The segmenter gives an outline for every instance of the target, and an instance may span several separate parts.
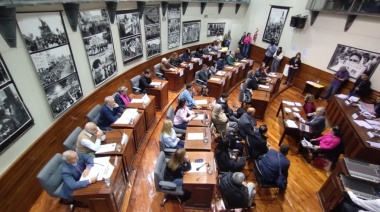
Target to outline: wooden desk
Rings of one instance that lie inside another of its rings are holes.
[[[212,65],[212,55],[206,54],[205,53],[202,57],[203,60],[202,63],[207,65],[208,67]]]
[[[236,86],[232,84],[232,77],[235,73],[234,70],[227,69],[223,69],[222,73],[226,73],[223,76],[226,78],[225,83],[224,89],[223,92],[225,93],[229,93],[230,88],[234,88],[232,87]]]
[[[88,185],[86,188],[82,188],[78,189],[73,192],[73,196],[75,200],[80,201],[87,204],[91,212],[115,212],[120,211],[123,203],[125,191],[126,191],[127,183],[125,176],[123,173],[123,167],[122,162],[119,156],[117,160],[117,165],[114,170],[110,178],[111,182],[111,186],[107,187],[103,181],[99,181],[93,184]],[[114,157],[111,157],[110,161],[113,166],[114,164]]]
[[[273,89],[272,93],[274,94],[278,92],[282,79],[283,75],[282,73],[276,73],[272,72],[266,77],[272,78],[271,83],[273,85]]]
[[[259,86],[257,90],[259,91],[263,91],[267,93],[268,93],[269,97],[271,97],[273,93],[273,85],[269,83],[266,85],[262,85],[260,84],[257,86]],[[266,88],[266,86],[267,86],[269,87]],[[263,87],[265,86],[265,88]]]
[[[143,140],[146,134],[146,125],[144,115],[144,111],[142,110],[138,110],[139,115],[134,120],[133,124],[127,123],[129,124],[118,124],[114,123],[110,126],[113,128],[120,129],[120,128],[124,129],[125,128],[129,129],[133,129],[133,137],[134,135],[136,145],[135,146],[136,152],[138,151],[139,147]]]
[[[205,151],[210,152],[211,150],[211,145],[212,141],[211,136],[211,130],[207,127],[187,127],[186,131],[185,144],[184,148],[188,151]],[[205,131],[208,139],[208,142],[204,142],[204,139],[194,140],[189,140],[189,133],[205,133]]]
[[[246,64],[245,70],[244,73],[244,78],[246,78],[248,72],[251,71],[254,63],[254,60],[248,59],[244,59],[239,62],[241,62]]]
[[[193,64],[194,75],[193,79],[194,81],[195,73],[195,72],[201,69],[202,67],[203,62],[203,58],[192,58],[191,61]]]
[[[204,116],[204,118],[201,120],[196,120],[194,119],[188,122],[188,127],[208,127],[210,126],[212,121],[211,118],[211,113],[213,113],[209,110],[196,110],[194,109],[193,111],[198,113],[199,114],[203,114]],[[207,125],[205,120],[205,114],[207,114],[209,119],[209,124]]]
[[[154,82],[162,82],[162,86],[158,88],[146,88],[147,93],[148,95],[152,95],[156,97],[155,100],[155,105],[158,110],[162,110],[166,105],[168,102],[168,81],[164,81],[155,79],[151,80]]]
[[[195,64],[191,62],[183,62],[182,64],[181,62],[181,67],[185,68],[184,69],[185,81],[186,84],[193,82],[191,81],[194,81],[195,75],[195,68],[194,70]],[[183,66],[184,65],[186,66]]]
[[[260,120],[264,120],[265,113],[270,99],[270,94],[267,92],[259,90],[254,90],[253,93],[251,101],[251,105],[255,108],[256,111],[254,117]]]
[[[217,174],[216,171],[216,166],[214,162],[214,153],[210,152],[186,152],[191,162],[193,162],[197,159],[202,158],[204,162],[208,162],[212,168],[213,172],[211,175],[204,172],[195,172],[191,173],[185,172],[183,179],[183,188],[191,192],[191,199],[184,204],[184,208],[189,209],[200,209],[211,210],[211,202],[213,198],[214,190],[216,183]],[[201,166],[204,163],[200,163]]]
[[[245,68],[245,64],[244,64],[240,62],[235,62],[235,65],[234,66],[237,70],[237,81],[236,83],[241,81],[241,80],[246,78],[245,71],[243,68],[243,65]]]
[[[146,131],[148,131],[150,127],[156,119],[155,102],[155,97],[151,95],[148,95],[149,99],[150,99],[149,103],[146,104],[144,108],[144,106],[143,103],[135,103],[131,102],[128,106],[128,108],[137,108],[141,110],[144,110],[144,114],[146,126]],[[144,96],[142,94],[138,95],[134,94],[129,95],[132,99],[133,102],[133,99],[140,99]]]
[[[185,74],[184,72],[185,70],[186,69],[181,67],[174,71],[166,71],[165,74],[169,82],[169,90],[171,90],[177,92],[183,88],[185,84]]]
[[[212,104],[214,103],[215,99],[214,97],[209,97],[199,96],[195,96],[192,98],[196,101],[197,101],[198,106],[199,106],[204,110],[211,110],[213,109],[213,105]],[[205,100],[208,102],[205,104],[199,104],[198,100]]]
[[[315,99],[319,98],[319,97],[322,92],[324,88],[325,87],[319,84],[314,84],[314,82],[308,81],[307,80],[304,88],[303,93],[304,94],[309,93],[313,95],[315,98]]]
[[[221,70],[231,72],[230,85],[230,87],[233,87],[237,82],[237,71],[239,70],[232,66],[226,66]]]
[[[209,96],[212,97],[216,98],[220,98],[224,90],[225,83],[226,79],[225,77],[218,76],[214,76],[208,80],[207,81],[207,86],[209,90]],[[215,80],[216,79],[218,80]]]

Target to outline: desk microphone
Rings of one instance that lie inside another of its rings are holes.
[[[203,166],[207,164],[209,167],[209,163],[207,162],[201,165],[201,166],[196,168],[196,171],[200,171],[198,170],[203,167]]]

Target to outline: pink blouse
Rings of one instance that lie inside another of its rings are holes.
[[[330,150],[338,146],[341,141],[342,140],[338,137],[333,136],[331,132],[329,132],[324,135],[316,139],[316,140],[320,141],[320,145],[319,145],[321,149],[326,149]]]
[[[175,115],[174,118],[173,124],[176,125],[182,124],[182,123],[190,121],[190,116],[187,116],[195,113],[187,108],[189,107],[185,107],[180,109],[179,109]]]

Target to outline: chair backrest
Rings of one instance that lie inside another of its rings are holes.
[[[251,159],[255,159],[253,155],[251,150],[252,148],[249,142],[249,139],[250,141],[248,134],[246,137],[246,143],[245,141],[247,153],[248,155]]]
[[[141,77],[142,76],[138,75],[134,77],[129,81],[131,81],[132,93],[137,94],[141,93],[139,87],[139,81]]]
[[[98,123],[98,120],[100,115],[101,105],[97,104],[99,105],[97,105],[88,113],[87,113],[86,117],[89,122],[92,122],[96,124]]]
[[[191,51],[191,57],[195,57],[196,51]]]
[[[79,134],[82,132],[82,128],[78,126],[78,128],[77,126],[66,139],[63,144],[65,150],[71,150],[75,151],[76,149],[76,145]]]
[[[165,153],[162,151],[161,151],[157,159],[154,171],[154,178],[155,186],[157,191],[161,191],[159,184],[160,182],[164,180],[164,175],[167,164],[165,156]]]
[[[166,147],[162,137],[162,134],[160,134],[159,139],[159,143],[160,151],[163,152],[164,152],[164,151]]]
[[[199,78],[200,71],[197,71],[195,74],[195,83],[198,83],[200,82],[198,82]]]
[[[167,113],[166,117],[172,121],[173,123],[174,119],[174,115],[175,117],[174,110],[173,106],[170,106],[167,112]]]
[[[38,180],[41,185],[48,194],[53,197],[58,197],[61,187],[62,189],[63,181],[61,173],[61,167],[63,160],[62,161],[62,156],[60,153],[56,153],[48,162],[42,169],[38,174],[37,177]]]
[[[183,54],[180,54],[179,57],[182,61]]]
[[[253,74],[252,71],[249,71],[247,74],[247,79],[252,77]]]
[[[239,96],[239,100],[240,102],[244,102],[245,100],[244,95],[247,87],[245,82],[241,83],[240,87]]]
[[[160,63],[156,63],[158,64],[154,65],[154,71],[156,78],[162,79],[161,64]]]

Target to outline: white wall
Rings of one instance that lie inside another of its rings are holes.
[[[298,52],[302,52],[302,62],[330,73],[333,73],[327,67],[338,43],[341,44],[380,53],[380,25],[379,18],[365,17],[358,16],[349,30],[344,33],[344,28],[347,16],[333,13],[327,13],[321,12],[312,27],[310,21],[311,17],[309,11],[305,9],[307,0],[269,0],[265,1],[259,0],[251,0],[247,13],[247,21],[249,24],[249,30],[254,31],[254,29],[259,28],[259,33],[256,44],[265,49],[269,44],[262,42],[262,37],[266,24],[271,5],[286,6],[291,6],[288,14],[279,45],[283,47],[284,54],[288,57],[292,57]],[[291,17],[298,14],[305,15],[309,15],[308,22],[304,29],[297,29],[289,26]],[[379,81],[380,73],[380,69],[378,66],[371,78],[372,86],[372,90],[380,91],[380,85]]]
[[[0,53],[3,57],[7,66],[24,101],[34,119],[35,125],[30,129],[18,140],[0,155],[0,175],[41,135],[59,118],[53,119],[44,91],[40,83],[32,62],[23,41],[19,30],[17,30],[17,48],[9,48],[3,38],[0,35]],[[218,22],[226,22],[226,30],[231,29],[232,25],[239,26],[244,25],[247,8],[247,6],[242,5],[237,15],[235,13],[235,4],[225,4],[221,13],[222,14],[218,14],[218,4],[214,3],[208,3],[203,14],[200,14],[200,3],[189,3],[185,16],[181,16],[181,21],[202,20],[201,27],[200,43],[211,42],[212,38],[206,36],[207,28],[207,23]],[[81,83],[83,91],[84,97],[96,91],[91,77],[89,64],[84,47],[81,34],[78,27],[77,32],[73,32],[69,24],[65,13],[63,12],[63,18]],[[116,23],[111,26],[117,62],[118,70],[118,75],[146,61],[145,48],[145,43],[144,44],[144,57],[134,61],[125,66],[123,64],[120,46],[118,29]],[[54,5],[46,5],[17,8],[17,12],[32,11],[63,11],[62,5],[56,4]],[[167,18],[163,22],[161,18],[161,28],[162,52],[164,53],[188,46],[197,45],[194,43],[168,50],[167,39]],[[80,4],[80,10],[105,8],[105,4],[101,2],[97,3]],[[118,10],[137,9],[136,2],[120,2],[118,6]],[[232,32],[232,47],[235,48],[241,32]],[[142,33],[143,43],[145,40],[145,33],[143,29]],[[141,21],[141,28],[144,29],[143,19]],[[209,15],[206,19],[204,15]]]

